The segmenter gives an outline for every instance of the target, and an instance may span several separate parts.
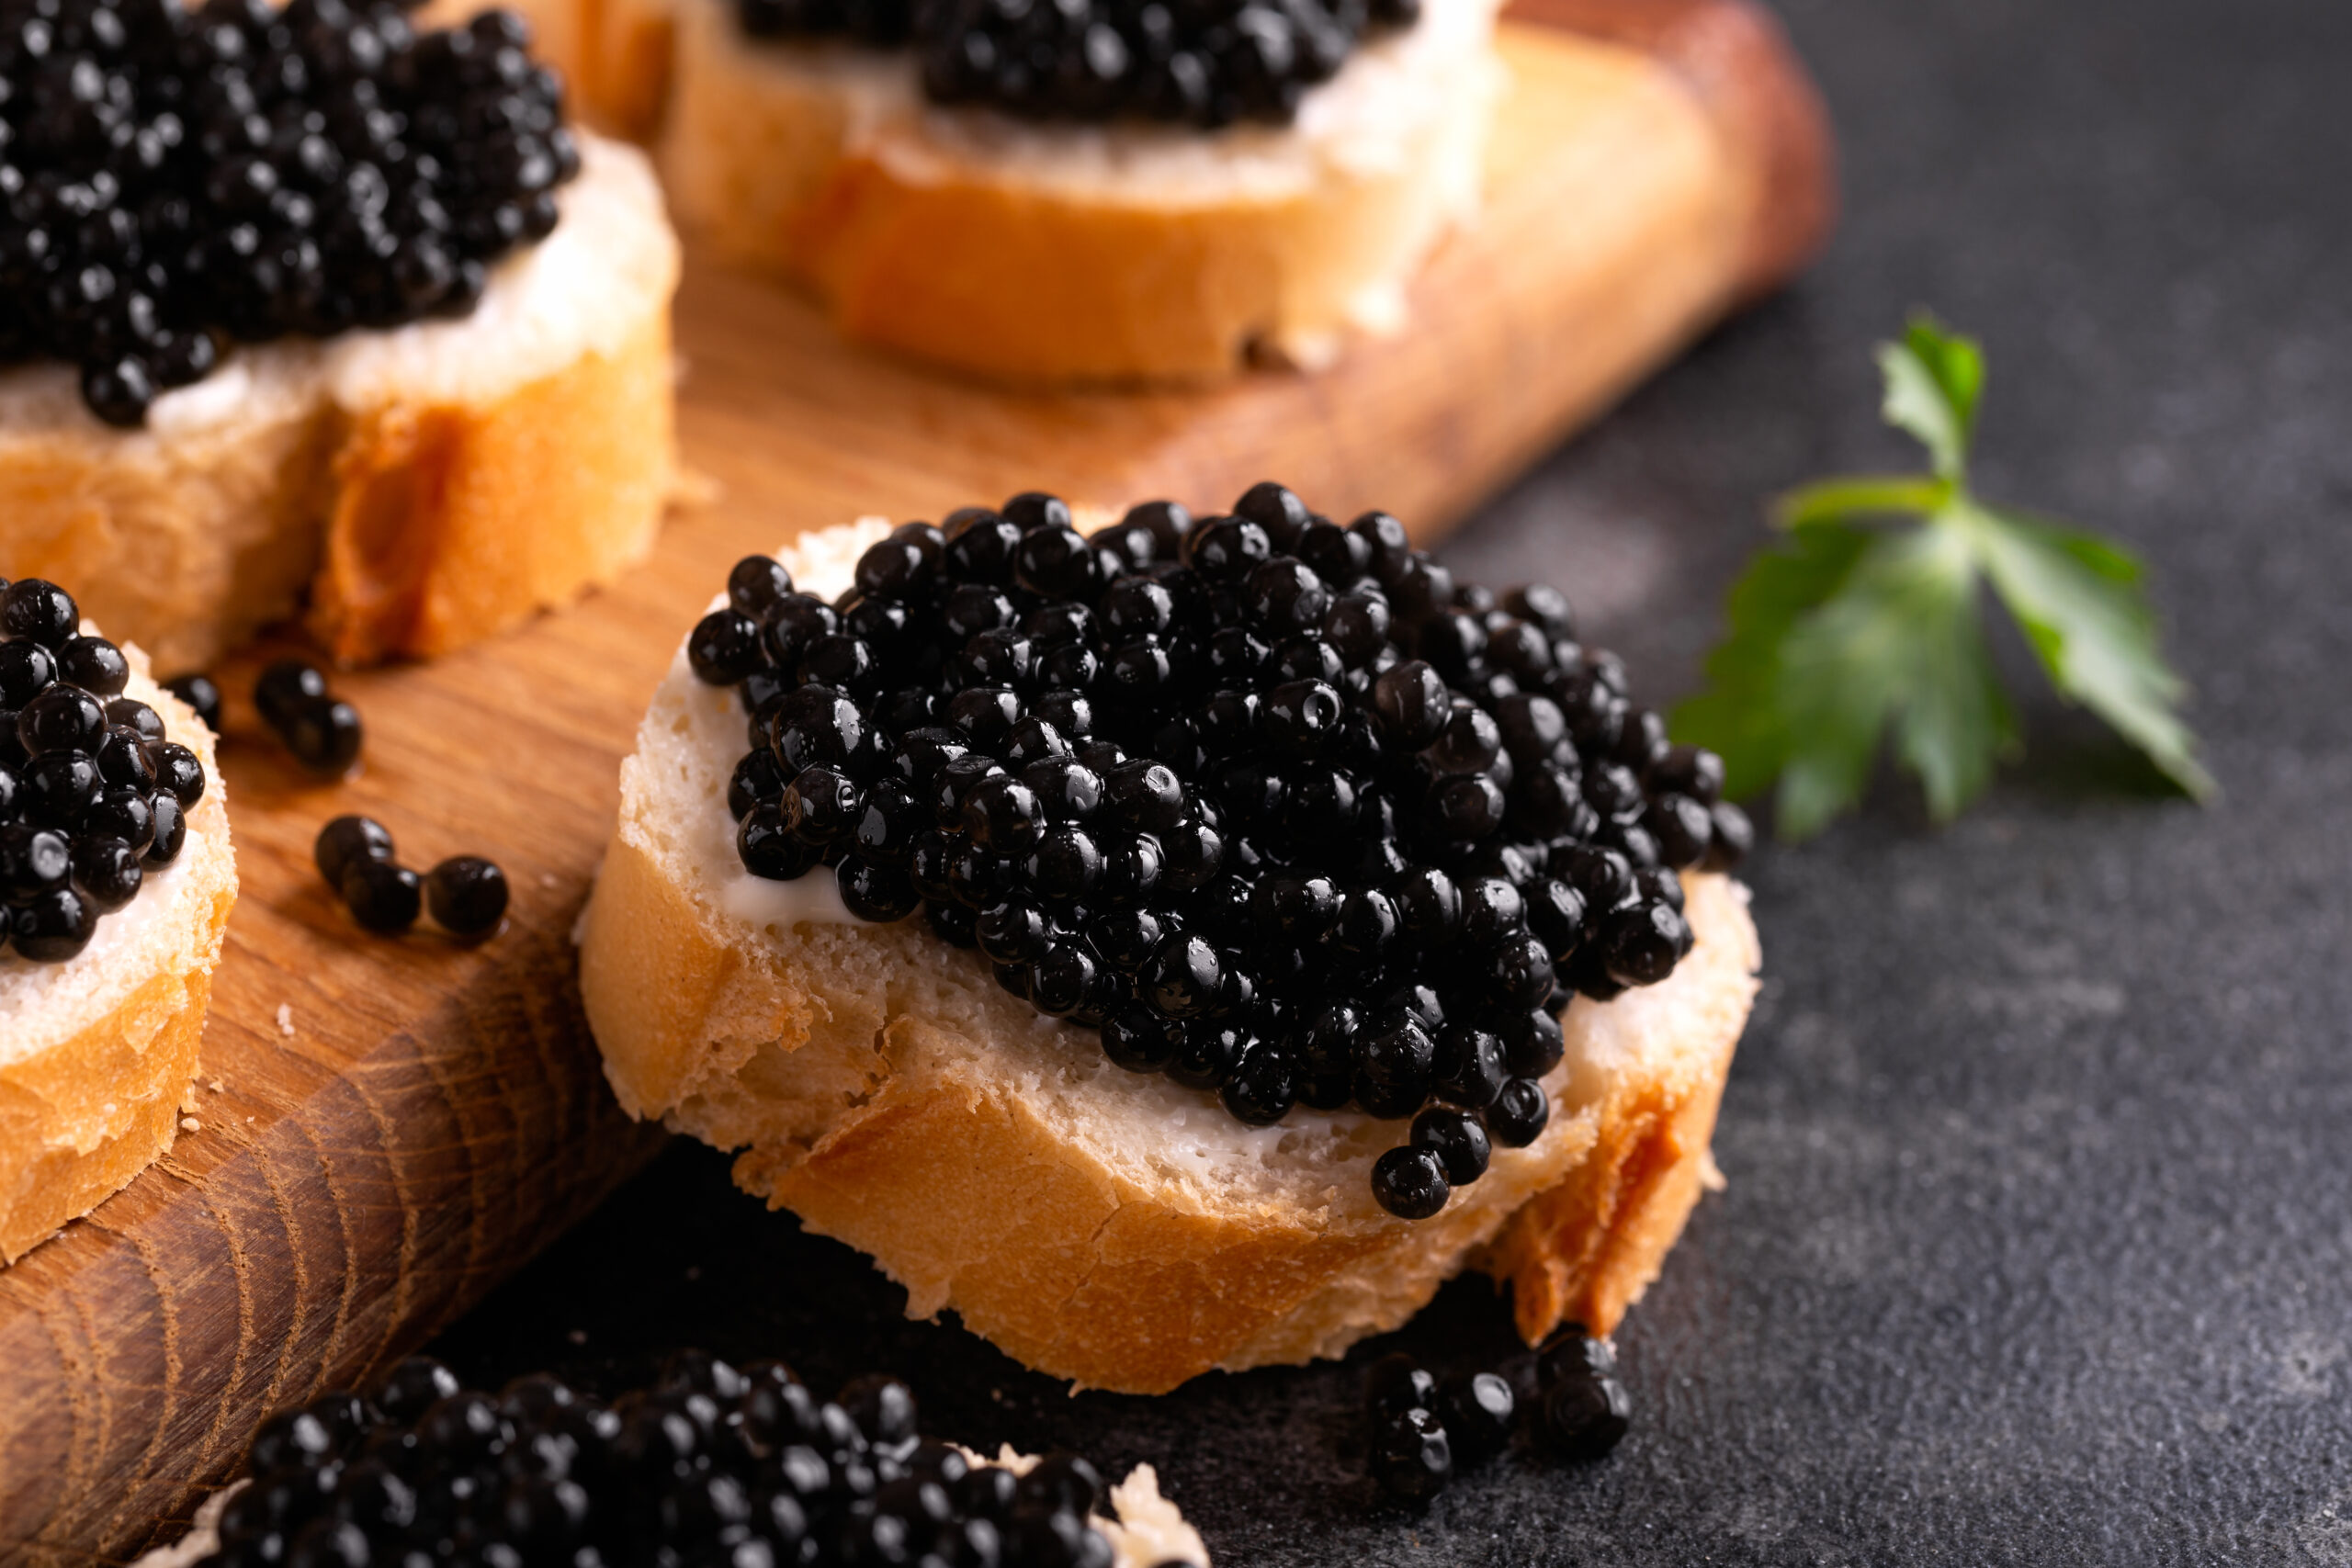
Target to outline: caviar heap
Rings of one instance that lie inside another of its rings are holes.
[[[168,737],[157,709],[123,695],[130,668],[119,648],[100,637],[81,635],[79,612],[70,593],[45,580],[0,581],[0,949],[42,964],[70,961],[88,944],[102,915],[122,908],[140,892],[146,869],[168,866],[181,853],[187,834],[185,813],[203,796],[208,778],[195,752]]]
[[[1214,129],[1245,119],[1286,124],[1307,88],[1332,78],[1368,29],[1408,26],[1419,18],[1421,0],[1198,0],[1170,4],[1155,0],[737,0],[741,27],[752,38],[844,36],[884,49],[911,46],[919,53],[923,91],[933,102],[981,104],[1026,118],[1091,120],[1131,117]]]
[[[579,169],[558,78],[528,59],[525,25],[509,11],[486,11],[460,29],[415,33],[398,6],[367,0],[212,0],[192,10],[173,0],[0,0],[0,363],[51,357],[77,365],[87,406],[110,424],[140,426],[156,396],[206,377],[229,345],[469,313],[485,288],[488,267],[513,246],[548,234],[559,219],[552,191]]]
[[[273,1417],[257,1432],[247,1456],[251,1484],[231,1500],[220,1517],[217,1568],[364,1568],[428,1562],[607,1568],[656,1563],[744,1568],[863,1563],[971,1564],[978,1568],[1111,1568],[1112,1544],[1088,1522],[1102,1489],[1095,1468],[1075,1454],[1049,1456],[1026,1473],[969,1462],[958,1449],[918,1437],[915,1402],[906,1385],[882,1374],[860,1378],[823,1403],[777,1361],[737,1369],[695,1351],[672,1357],[654,1385],[605,1405],[542,1373],[518,1379],[496,1395],[463,1390],[447,1368],[424,1357],[402,1362],[373,1401],[336,1393]]]
[[[1377,1162],[1373,1189],[1391,1213],[1423,1219],[1487,1169],[1492,1145],[1527,1145],[1550,1115],[1541,1079],[1564,1054],[1557,1011],[1572,991],[1600,998],[1666,978],[1691,944],[1678,868],[1730,866],[1750,840],[1745,816],[1720,800],[1720,760],[1668,742],[1658,715],[1629,704],[1618,660],[1577,645],[1566,599],[1543,586],[1495,596],[1454,580],[1384,513],[1337,526],[1271,482],[1244,494],[1232,515],[1194,520],[1174,503],[1150,502],[1088,538],[1062,502],[1040,493],[898,528],[857,562],[854,586],[832,605],[797,591],[776,560],[748,558],[687,644],[698,677],[740,690],[751,741],[728,790],[744,867],[785,881],[830,866],[851,911],[877,922],[922,912],[949,942],[981,949],[1006,990],[1099,1032],[1112,1062],[1213,1092],[1245,1123],[1272,1124],[1297,1105],[1413,1121],[1408,1142]]]

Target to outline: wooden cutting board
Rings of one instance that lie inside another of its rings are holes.
[[[0,1561],[72,1563],[131,1555],[231,1472],[266,1411],[365,1378],[431,1335],[645,1161],[660,1136],[623,1118],[605,1091],[576,1003],[569,935],[611,825],[618,760],[678,638],[734,558],[800,529],[872,512],[915,517],[1035,487],[1107,505],[1163,494],[1211,508],[1271,475],[1340,517],[1380,504],[1432,536],[1728,310],[1783,280],[1826,233],[1832,203],[1828,144],[1816,100],[1772,25],[1743,0],[1529,0],[1504,45],[1515,81],[1497,137],[1483,220],[1440,254],[1415,289],[1411,333],[1358,348],[1326,374],[1260,373],[1211,391],[1080,395],[1011,394],[842,347],[808,307],[761,284],[690,265],[678,307],[683,445],[705,496],[673,519],[651,561],[575,610],[439,663],[341,679],[369,725],[363,773],[326,787],[299,773],[232,697],[222,759],[243,886],[218,976],[190,1132],[123,1193],[0,1274]],[[347,810],[379,816],[416,866],[464,851],[499,859],[516,888],[510,928],[480,948],[356,933],[309,864],[317,827]],[[243,692],[258,654],[221,673]]]

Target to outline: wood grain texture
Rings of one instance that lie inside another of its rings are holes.
[[[799,529],[872,511],[912,517],[1039,485],[1104,505],[1165,493],[1207,507],[1272,474],[1337,515],[1380,504],[1433,535],[1738,300],[1782,276],[1816,243],[1829,209],[1826,143],[1786,105],[1812,99],[1771,28],[1737,0],[1671,0],[1677,27],[1647,35],[1591,10],[1584,24],[1615,39],[1510,28],[1505,46],[1516,80],[1492,157],[1489,206],[1478,229],[1447,245],[1417,287],[1411,333],[1358,346],[1329,373],[1256,375],[1208,391],[1072,396],[1012,393],[945,378],[839,345],[805,302],[691,263],[679,307],[682,442],[710,498],[674,518],[647,566],[576,610],[434,664],[342,678],[370,726],[364,774],[326,787],[300,775],[233,700],[224,750],[243,886],[216,987],[192,1134],[119,1196],[0,1275],[0,1561],[65,1564],[130,1555],[233,1469],[253,1427],[266,1411],[364,1378],[448,1321],[638,1167],[659,1141],[613,1106],[579,1017],[569,937],[616,806],[617,761],[680,634],[733,558]],[[327,818],[356,809],[379,816],[416,867],[463,851],[498,858],[516,890],[509,929],[480,948],[356,934],[309,865],[310,840]],[[1674,50],[1711,27],[1718,41],[1700,70]],[[223,673],[244,690],[259,652]],[[1792,185],[1811,217],[1790,220]]]

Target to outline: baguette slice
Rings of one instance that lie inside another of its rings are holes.
[[[1116,1518],[1096,1516],[1092,1523],[1113,1544],[1114,1568],[1160,1568],[1172,1563],[1209,1568],[1210,1559],[1197,1531],[1159,1491],[1156,1471],[1150,1464],[1138,1464],[1125,1478],[1106,1489]],[[134,1561],[130,1568],[192,1568],[220,1549],[219,1525],[229,1503],[247,1483],[242,1480],[214,1494],[200,1506],[187,1531],[178,1540],[150,1551]],[[1024,1473],[1038,1462],[1037,1457],[1018,1454],[1007,1444],[992,1461],[968,1450],[962,1450],[974,1464],[990,1464]]]
[[[124,643],[133,673],[125,693],[163,715],[170,738],[194,750],[207,772],[207,792],[187,817],[187,837],[173,865],[148,872],[141,891],[126,908],[102,918],[89,947],[64,964],[35,964],[10,951],[0,953],[0,1259],[13,1261],[115,1192],[172,1146],[197,1063],[198,1043],[238,879],[213,737],[191,710],[154,684],[143,652]]]
[[[1292,127],[1238,126],[1213,132],[1161,126],[1028,125],[990,110],[937,107],[922,96],[913,51],[746,39],[727,0],[677,0],[663,174],[682,224],[729,259],[779,270],[816,294],[849,337],[989,377],[1037,382],[1216,378],[1255,357],[1327,364],[1351,330],[1392,331],[1403,321],[1403,287],[1442,233],[1473,209],[1501,72],[1490,47],[1496,0],[1431,0],[1419,24],[1360,46],[1332,81],[1309,91]],[[612,2],[649,39],[642,0]]]
[[[208,379],[159,399],[142,430],[105,426],[83,407],[71,367],[46,364],[0,373],[0,574],[74,581],[93,616],[144,646],[168,672],[202,666],[259,627],[308,607],[311,630],[340,660],[435,655],[492,634],[612,576],[650,548],[674,468],[669,311],[680,259],[650,166],[635,150],[582,135],[582,174],[560,194],[564,217],[550,237],[503,262],[475,312],[464,319],[241,349]]]
[[[1207,1096],[1111,1066],[1092,1032],[1044,1016],[998,987],[979,957],[940,942],[919,919],[881,927],[852,920],[827,874],[780,885],[741,872],[723,795],[746,726],[737,696],[696,682],[682,652],[650,706],[621,777],[621,815],[582,925],[581,987],[609,1077],[625,1109],[740,1154],[738,1184],[873,1256],[908,1292],[910,1316],[956,1309],[967,1325],[1032,1367],[1093,1387],[1158,1393],[1204,1371],[1338,1356],[1360,1337],[1400,1325],[1466,1263],[1519,1281],[1519,1325],[1532,1340],[1571,1315],[1605,1333],[1657,1271],[1701,1189],[1718,1094],[1754,993],[1758,952],[1743,890],[1718,874],[1687,882],[1696,948],[1666,983],[1566,1014],[1567,1057],[1544,1082],[1555,1111],[1534,1145],[1496,1151],[1490,1171],[1430,1220],[1409,1224],[1381,1212],[1369,1192],[1369,1168],[1400,1129],[1361,1114],[1295,1111],[1273,1128],[1244,1128]],[[780,556],[805,591],[830,595],[887,525],[872,522],[804,536]]]

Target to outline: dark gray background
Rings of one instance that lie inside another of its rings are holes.
[[[1848,218],[1831,254],[1796,290],[1724,331],[1497,502],[1446,553],[1476,578],[1558,580],[1658,701],[1689,689],[1769,491],[1824,470],[1910,463],[1913,454],[1877,426],[1870,344],[1921,303],[1986,340],[1992,370],[1978,471],[1985,491],[2109,529],[2144,552],[2223,799],[2204,812],[2171,798],[2100,732],[2044,700],[2028,704],[2030,757],[1956,828],[1931,830],[1907,782],[1885,782],[1859,818],[1752,865],[1770,981],[1734,1070],[1715,1147],[1731,1188],[1709,1201],[1622,1337],[1638,1426],[1611,1461],[1577,1472],[1515,1456],[1457,1487],[1420,1519],[1371,1511],[1349,1445],[1358,1364],[1204,1379],[1170,1399],[1069,1398],[954,1327],[905,1324],[899,1293],[854,1256],[733,1193],[718,1156],[682,1147],[447,1337],[440,1348],[477,1381],[550,1365],[612,1386],[675,1342],[795,1359],[819,1382],[879,1365],[915,1382],[932,1429],[969,1441],[1076,1445],[1109,1467],[1151,1459],[1223,1563],[2352,1563],[2352,5],[2316,0],[1790,0],[1785,15],[1830,98],[1845,148]],[[1508,1349],[1502,1304],[1473,1282],[1454,1286],[1398,1340],[1433,1354]]]

